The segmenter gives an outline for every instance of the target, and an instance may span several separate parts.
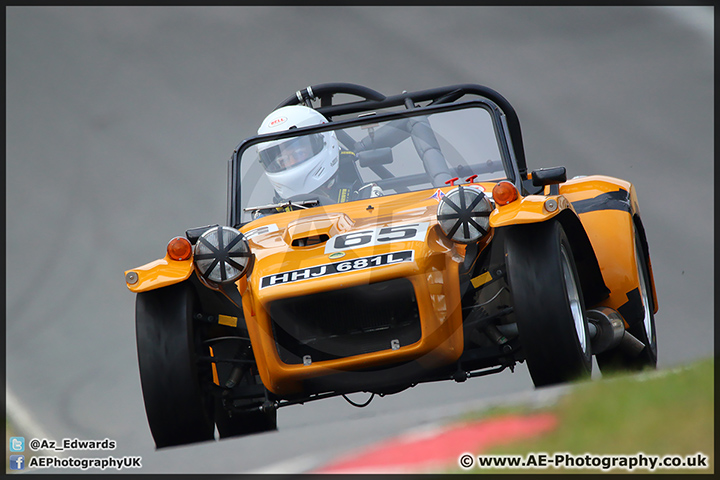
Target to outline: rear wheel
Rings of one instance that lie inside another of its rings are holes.
[[[637,357],[621,349],[616,349],[597,355],[597,362],[602,372],[609,372],[614,370],[637,371],[647,368],[655,369],[657,364],[657,342],[654,315],[654,300],[652,296],[652,286],[650,282],[650,275],[646,257],[641,246],[641,238],[637,227],[634,227],[635,259],[639,282],[637,294],[631,301],[636,304],[627,311],[637,312],[638,317],[626,319],[630,325],[628,331],[646,346]]]
[[[201,378],[208,373],[198,368],[197,357],[203,347],[193,325],[193,317],[197,310],[198,301],[192,288],[188,282],[178,284],[138,294],[136,304],[136,332],[140,375],[147,418],[156,446],[160,448],[214,439],[213,403],[209,395],[205,394],[201,386]]]
[[[511,227],[506,239],[506,253],[508,281],[512,294],[521,347],[525,353],[528,368],[536,387],[564,382],[591,376],[592,360],[588,327],[581,287],[571,247],[560,222],[550,221],[544,223]]]

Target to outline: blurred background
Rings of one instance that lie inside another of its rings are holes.
[[[136,361],[133,295],[124,286],[123,271],[163,257],[167,241],[190,227],[225,222],[227,160],[239,141],[255,133],[260,121],[281,101],[308,85],[331,82],[359,83],[387,95],[459,83],[480,83],[499,91],[514,105],[521,121],[529,169],[565,165],[569,175],[606,174],[634,182],[648,236],[660,307],[657,317],[660,368],[669,368],[713,355],[714,229],[713,7],[6,7],[6,342],[8,415],[27,436],[117,440],[114,456],[142,455],[143,473],[305,472],[353,449],[484,404],[537,394],[524,367],[460,384],[449,382],[419,386],[398,395],[378,398],[366,409],[356,409],[337,398],[279,410],[279,432],[156,452],[145,416]]]

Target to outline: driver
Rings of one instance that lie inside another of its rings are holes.
[[[335,131],[328,131],[293,138],[267,142],[258,145],[259,160],[276,192],[276,200],[285,200],[299,195],[312,194],[328,197],[334,203],[340,203],[366,197],[383,195],[381,189],[373,183],[364,187],[354,162],[355,153],[341,150]],[[279,108],[266,117],[258,130],[258,134],[278,133],[291,129],[327,123],[327,119],[320,113],[306,106],[294,105]]]

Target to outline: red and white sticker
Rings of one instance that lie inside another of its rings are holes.
[[[284,116],[280,116],[282,117],[277,117],[269,121],[267,127],[270,128],[274,128],[285,123],[288,119]]]

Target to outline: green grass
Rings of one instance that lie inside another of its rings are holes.
[[[575,455],[635,455],[639,453],[661,456],[670,455],[688,456],[701,453],[707,456],[709,469],[657,469],[655,473],[714,473],[714,363],[712,358],[681,368],[633,374],[605,376],[601,379],[576,384],[572,391],[563,397],[553,406],[541,409],[556,414],[559,426],[552,432],[536,438],[500,447],[480,453],[484,455],[519,455],[524,457],[529,453],[546,453],[550,455],[566,452]],[[546,469],[484,469],[456,470],[466,473],[604,473],[601,469],[584,470],[576,469],[560,470],[550,467]],[[530,409],[505,409],[504,413],[531,413]],[[626,469],[612,469],[610,473],[627,473]],[[634,469],[634,473],[649,473],[648,469]],[[497,412],[489,412],[492,417]]]

